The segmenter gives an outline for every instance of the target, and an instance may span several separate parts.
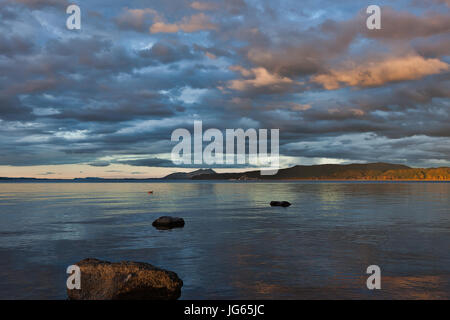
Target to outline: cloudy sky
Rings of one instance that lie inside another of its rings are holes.
[[[203,128],[279,128],[282,167],[303,164],[366,162],[384,161],[423,167],[450,166],[450,2],[446,0],[353,1],[345,0],[261,1],[249,0],[203,1],[176,0],[130,1],[75,1],[81,8],[81,30],[67,30],[66,25],[66,7],[70,4],[64,0],[0,0],[0,176],[63,178],[92,176],[109,177],[158,177],[179,170],[169,159],[174,143],[169,140],[175,128],[193,129],[193,120],[203,120]],[[381,7],[381,30],[368,30],[366,26],[366,7],[374,3]]]

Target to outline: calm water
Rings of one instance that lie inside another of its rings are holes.
[[[226,183],[203,182],[199,183],[16,183],[0,184],[0,299],[65,299],[66,267],[84,258],[91,257],[112,261],[131,260],[147,262],[176,272],[183,280],[182,299],[249,299],[360,298],[379,299],[450,298],[450,183]],[[159,232],[150,225],[160,215],[182,216],[186,222],[185,228]],[[376,292],[366,289],[366,267],[372,264],[380,265],[382,272],[382,289]],[[294,204],[288,208],[270,208],[269,200],[286,200]],[[147,190],[154,190],[154,195],[148,195]]]

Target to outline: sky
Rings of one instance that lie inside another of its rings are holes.
[[[182,168],[171,161],[170,153],[176,143],[171,141],[171,133],[178,128],[193,130],[194,120],[201,120],[204,128],[280,129],[280,167],[330,163],[392,162],[418,167],[450,166],[450,0],[353,1],[317,0],[258,1],[248,0],[201,1],[176,0],[130,1],[0,0],[0,176],[15,177],[66,178],[94,176],[115,178],[126,177],[139,178],[160,177],[175,171],[191,171],[194,167]],[[69,4],[77,4],[81,10],[81,30],[68,30],[66,9]],[[381,7],[381,30],[368,30],[366,7],[374,4]],[[222,168],[218,171],[235,171],[243,168]]]

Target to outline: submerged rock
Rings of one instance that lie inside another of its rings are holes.
[[[67,289],[67,293],[70,300],[174,300],[180,298],[183,281],[179,279],[176,273],[158,268],[150,264],[146,263],[127,261],[113,263],[96,259],[89,258],[81,261],[75,264],[80,267],[81,277],[81,289]]]
[[[184,226],[185,224],[184,219],[176,217],[163,216],[155,220],[152,224],[152,225],[158,229],[165,230],[173,228],[180,228]]]
[[[291,205],[292,204],[287,201],[271,201],[270,204],[272,206],[276,206],[287,207]]]

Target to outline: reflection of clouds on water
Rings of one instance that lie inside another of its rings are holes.
[[[320,184],[318,191],[319,196],[321,205],[321,209],[329,211],[328,215],[333,215],[338,213],[332,210],[338,210],[342,209],[342,203],[344,196],[342,188],[338,185]]]
[[[445,275],[447,276],[441,275],[409,276],[402,277],[390,276],[386,276],[382,278],[383,289],[391,294],[393,299],[446,299],[450,299],[450,292],[444,288],[450,286],[450,274]]]
[[[450,221],[448,213],[450,184],[418,183],[403,184],[369,183],[330,183],[296,182],[280,183],[179,182],[173,183],[84,183],[0,184],[0,198],[2,221],[0,228],[0,289],[0,297],[65,298],[65,267],[88,256],[112,261],[131,260],[147,262],[176,272],[184,281],[182,299],[231,298],[331,298],[441,298],[449,295],[450,254],[448,250]],[[152,221],[163,215],[181,216],[187,221],[184,228],[160,232],[151,226]],[[379,264],[382,270],[382,291],[374,293],[367,290],[365,269],[372,264]],[[270,200],[285,200],[293,203],[290,208],[269,207]],[[26,285],[17,275],[34,274]],[[50,270],[33,273],[35,268]],[[148,190],[155,192],[148,196]]]

